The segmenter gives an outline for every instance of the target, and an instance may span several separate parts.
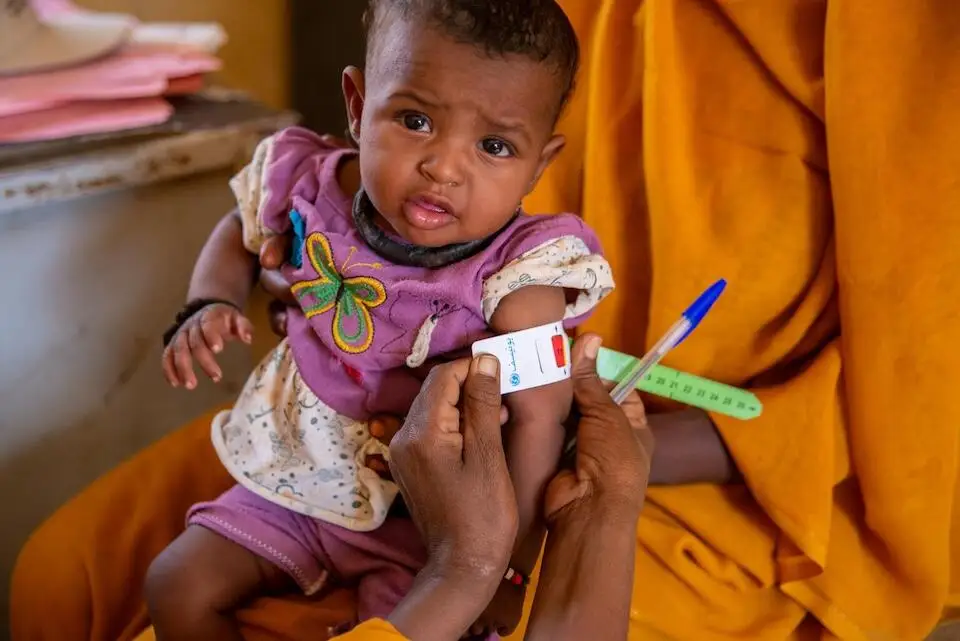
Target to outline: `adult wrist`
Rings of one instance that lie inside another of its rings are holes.
[[[643,496],[631,496],[618,492],[613,493],[599,490],[566,507],[553,516],[548,524],[548,530],[552,535],[556,529],[575,529],[584,528],[588,532],[596,528],[602,528],[608,530],[627,529],[634,530],[645,500]]]
[[[390,622],[404,637],[417,641],[440,641],[460,637],[480,615],[492,599],[499,582],[491,579],[485,571],[472,572],[460,566],[429,560],[423,569],[419,572],[412,588],[388,618]]]
[[[526,637],[531,641],[564,641],[588,638],[600,641],[626,638],[636,549],[636,524],[623,509],[610,513],[609,504],[599,506],[599,511],[585,510],[570,511],[551,522],[539,582]]]
[[[451,555],[446,559],[440,560],[430,559],[419,574],[433,583],[442,583],[448,589],[464,594],[480,596],[488,592],[492,595],[502,579],[507,567],[507,562],[486,564],[465,562]]]

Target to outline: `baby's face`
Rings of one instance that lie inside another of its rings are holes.
[[[552,67],[518,56],[501,59],[486,57],[473,46],[458,43],[429,28],[400,21],[381,28],[365,80],[356,70],[345,75],[344,89],[353,132],[359,136],[361,181],[384,221],[409,243],[434,247],[487,237],[505,225],[564,142],[552,133],[560,92]]]

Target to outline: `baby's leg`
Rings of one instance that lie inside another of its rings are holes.
[[[264,593],[292,587],[292,583],[285,573],[276,566],[233,542],[201,526],[192,525],[157,557],[149,569],[146,582],[146,601],[158,641],[187,641],[192,640],[241,641],[242,637],[235,615],[236,609],[245,602]]]
[[[258,595],[299,589],[308,594],[316,593],[326,580],[328,563],[316,535],[315,520],[276,505],[238,485],[213,502],[197,505],[189,513],[187,531],[156,559],[148,572],[146,594],[151,617],[160,641],[175,639],[237,640],[242,639],[234,615],[235,611]]]

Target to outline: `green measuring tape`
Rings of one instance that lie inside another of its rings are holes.
[[[690,406],[744,420],[756,418],[762,414],[762,404],[755,394],[748,391],[659,365],[655,365],[637,385],[637,389],[643,392],[674,400]],[[612,381],[619,381],[626,377],[638,358],[601,347],[597,361],[598,372],[602,378]]]

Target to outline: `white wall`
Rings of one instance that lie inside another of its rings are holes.
[[[251,352],[237,347],[224,354],[225,380],[218,386],[206,383],[193,393],[170,389],[163,380],[159,363],[161,334],[183,302],[194,259],[215,222],[233,205],[225,172],[0,216],[0,495],[5,499],[0,541],[0,638],[7,636],[7,586],[15,555],[29,534],[48,514],[102,473],[191,418],[236,396],[252,366]],[[258,339],[269,342],[268,332],[258,329]]]

